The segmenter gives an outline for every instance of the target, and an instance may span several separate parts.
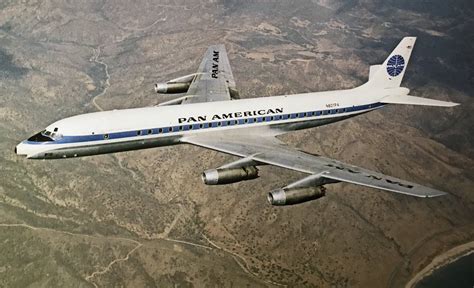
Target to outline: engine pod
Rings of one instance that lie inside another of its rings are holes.
[[[204,183],[208,185],[215,185],[228,184],[258,178],[258,169],[254,166],[248,166],[244,167],[237,168],[219,169],[213,169],[207,170],[202,173],[201,177]]]
[[[288,189],[279,189],[272,191],[267,195],[267,199],[270,204],[277,206],[292,205],[301,203],[317,199],[325,196],[325,189],[322,185],[317,187],[300,188]]]
[[[156,93],[167,94],[186,93],[190,87],[190,83],[157,83],[154,88]]]

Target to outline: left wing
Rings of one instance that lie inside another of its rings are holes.
[[[235,90],[235,83],[227,55],[226,50],[224,45],[212,45],[207,50],[192,83],[189,88],[182,104],[203,102],[220,101],[231,100],[231,92]]]
[[[447,194],[444,192],[372,171],[321,156],[309,154],[292,148],[272,136],[265,136],[253,135],[247,136],[227,134],[222,133],[217,135],[204,133],[200,135],[186,137],[181,140],[183,142],[242,157],[260,164],[268,164],[302,172],[315,175],[324,178],[330,182],[346,182],[389,191],[419,197],[433,197]]]

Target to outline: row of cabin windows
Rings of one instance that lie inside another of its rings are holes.
[[[209,128],[242,124],[265,122],[277,120],[282,120],[300,118],[315,116],[334,114],[348,112],[353,109],[347,108],[336,109],[319,111],[298,113],[253,118],[226,121],[206,123],[189,125],[169,127],[167,128],[160,128],[156,129],[158,134],[170,132],[174,132],[207,128]],[[154,134],[153,128],[146,130],[138,130],[136,133],[137,136]],[[109,139],[109,134],[104,134],[104,139]],[[367,108],[372,108],[372,105],[368,105]]]

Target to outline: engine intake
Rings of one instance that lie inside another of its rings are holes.
[[[215,185],[228,184],[237,182],[242,181],[255,179],[259,177],[258,173],[258,169],[254,166],[248,166],[239,168],[217,169],[213,169],[207,170],[202,173],[201,177],[204,183],[208,185]]]
[[[190,82],[188,83],[159,83],[155,84],[155,88],[154,88],[156,93],[167,94],[185,93],[187,92],[189,88],[191,83]]]
[[[283,189],[278,189],[270,192],[267,197],[269,204],[277,206],[292,205],[301,203],[317,199],[325,196],[326,189],[322,186],[305,188]]]

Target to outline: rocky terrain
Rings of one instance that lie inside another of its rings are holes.
[[[5,287],[169,287],[239,287],[243,286],[338,287],[400,287],[441,252],[474,239],[474,109],[473,6],[471,1],[362,1],[323,0],[305,1],[123,1],[4,1],[0,5],[0,286]],[[450,192],[447,197],[420,199],[347,184],[330,184],[326,198],[292,207],[271,207],[266,201],[266,193],[302,177],[298,173],[274,167],[262,166],[260,179],[221,187],[203,186],[199,177],[202,171],[235,160],[230,156],[186,145],[84,158],[48,161],[24,160],[13,153],[14,145],[58,119],[86,112],[154,105],[172,97],[153,94],[153,84],[195,71],[208,44],[225,43],[241,97],[245,98],[356,87],[366,81],[370,64],[380,64],[403,36],[419,37],[403,83],[416,95],[462,103],[451,109],[403,106],[389,107],[339,123],[286,135],[281,139],[299,148]]]

